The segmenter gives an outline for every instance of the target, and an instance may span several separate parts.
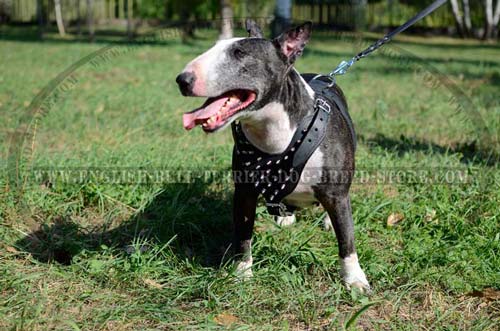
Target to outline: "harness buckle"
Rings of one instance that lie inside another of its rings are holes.
[[[331,110],[331,108],[328,102],[321,98],[317,98],[315,101],[314,107],[317,109],[321,109],[328,114],[330,114]]]
[[[268,210],[268,211],[271,215],[284,217],[293,215],[292,213],[288,211],[287,207],[282,203],[281,202],[277,203],[274,203],[266,202],[266,206]]]

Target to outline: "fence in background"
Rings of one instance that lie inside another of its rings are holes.
[[[129,9],[134,16],[134,9],[139,8],[141,0],[94,0],[92,8],[94,20],[99,21],[107,20],[126,19],[128,14]],[[9,17],[11,22],[26,23],[37,21],[37,0],[10,0]],[[88,9],[86,0],[61,0],[61,5],[64,22],[73,22],[79,20],[86,20]],[[54,0],[41,0],[43,11],[44,21],[55,21]]]
[[[310,20],[319,25],[325,25],[349,28],[354,27],[354,7],[344,1],[325,1],[310,1],[306,3],[302,1],[294,1],[292,9],[292,17],[294,21],[301,21]],[[380,2],[367,4],[365,14],[365,21],[368,28],[384,26],[398,26],[417,13],[420,9],[396,2],[390,8],[387,1]],[[141,0],[93,0],[93,13],[94,19],[97,23],[108,20],[122,20],[127,19],[129,9],[132,18],[140,18]],[[9,20],[13,22],[37,22],[37,0],[0,0],[0,5],[7,7]],[[84,20],[87,16],[87,0],[61,0],[63,19],[66,24],[79,20]],[[448,6],[444,6],[417,24],[418,27],[441,28],[455,25],[454,18]],[[43,9],[44,21],[55,22],[54,5],[54,0],[41,0]],[[234,13],[245,17],[246,6],[243,1],[235,6]],[[204,20],[214,19],[214,13],[206,12],[201,14],[197,13],[196,18]],[[272,15],[272,6],[270,12],[266,15]]]
[[[303,21],[310,20],[319,25],[331,25],[349,28],[354,26],[354,17],[356,17],[354,6],[349,4],[335,4],[325,1],[306,4],[297,4],[292,7],[292,16],[295,21]],[[395,2],[390,8],[386,0],[378,3],[372,3],[367,5],[365,13],[365,21],[367,28],[376,27],[399,26],[418,13],[422,9]],[[417,23],[416,26],[431,28],[441,28],[455,25],[455,21],[452,13],[447,6],[443,6],[423,20]]]

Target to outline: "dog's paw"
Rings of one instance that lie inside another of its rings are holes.
[[[334,231],[334,229],[330,218],[328,214],[327,213],[323,220],[323,227],[324,231]]]
[[[292,225],[293,224],[296,222],[296,218],[295,215],[290,215],[292,216],[287,216],[283,217],[277,216],[276,215],[275,220],[277,224],[278,225],[283,227]]]
[[[238,279],[243,280],[247,280],[253,277],[252,267],[253,263],[253,258],[248,258],[250,259],[243,260],[236,262],[235,269],[235,274]]]
[[[366,276],[364,272],[361,268],[358,262],[357,254],[354,253],[341,260],[341,275],[345,284],[348,289],[355,288],[359,290],[363,293],[367,294],[371,293],[371,288],[367,280]]]

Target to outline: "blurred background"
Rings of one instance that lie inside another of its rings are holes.
[[[429,0],[298,0],[256,1],[211,0],[207,1],[195,0],[0,0],[0,23],[21,26],[36,27],[40,38],[56,29],[61,36],[71,35],[92,40],[97,36],[111,32],[121,32],[130,39],[144,28],[164,24],[183,26],[186,37],[193,36],[196,26],[187,22],[220,28],[222,36],[229,37],[233,26],[241,27],[245,17],[261,18],[270,22],[274,35],[292,22],[310,20],[314,22],[316,29],[357,30],[379,31],[400,25],[433,1]],[[444,6],[417,24],[411,31],[418,33],[427,33],[486,39],[498,38],[498,22],[500,18],[500,5],[494,1],[449,0],[449,6]]]

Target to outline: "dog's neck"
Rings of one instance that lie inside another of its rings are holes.
[[[275,98],[259,110],[253,111],[251,115],[241,119],[242,127],[244,133],[248,140],[256,147],[263,151],[272,154],[282,153],[288,145],[300,121],[307,115],[313,111],[314,92],[293,68],[287,75]]]

